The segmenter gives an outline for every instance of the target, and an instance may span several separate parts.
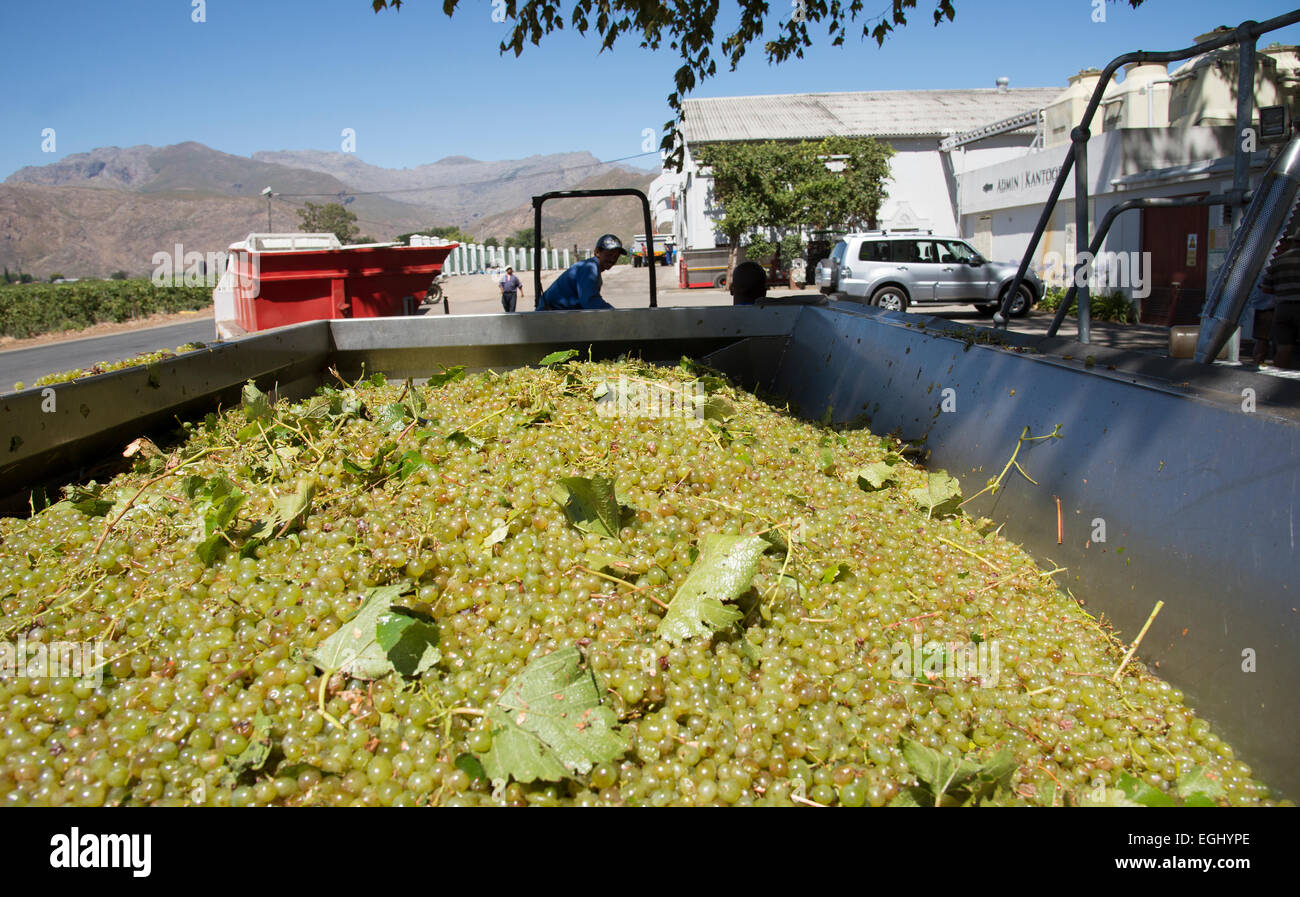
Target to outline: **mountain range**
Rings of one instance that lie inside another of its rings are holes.
[[[479,239],[502,238],[534,223],[530,196],[554,190],[625,186],[646,190],[655,173],[601,161],[586,152],[539,155],[517,160],[481,161],[456,155],[410,169],[390,169],[365,163],[351,154],[310,151],[256,152],[250,157],[227,154],[193,141],[165,147],[100,148],[70,156],[48,165],[23,167],[0,184],[0,264],[44,278],[55,272],[68,276],[104,276],[119,269],[140,277],[152,272],[155,252],[170,252],[176,243],[203,253],[221,250],[250,233],[266,231],[267,202],[261,191],[269,185],[277,195],[271,201],[272,230],[298,230],[297,210],[307,203],[343,202],[357,215],[360,232],[380,240],[434,225],[455,225]],[[626,239],[643,229],[638,203],[629,198],[549,201],[542,232],[553,245],[588,245],[603,232],[620,233]]]

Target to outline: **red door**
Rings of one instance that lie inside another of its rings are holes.
[[[1142,249],[1150,254],[1151,293],[1142,301],[1140,319],[1144,323],[1168,326],[1197,323],[1206,297],[1208,206],[1150,208],[1142,210]]]

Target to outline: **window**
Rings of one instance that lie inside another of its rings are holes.
[[[862,242],[859,252],[859,260],[863,261],[886,262],[890,261],[889,243],[881,240],[871,240]]]
[[[892,259],[897,262],[910,263],[915,263],[923,261],[919,242],[912,240],[892,241]]]
[[[963,242],[957,241],[949,241],[947,246],[955,260],[960,263],[966,263],[976,257],[976,252]]]
[[[838,265],[844,262],[847,251],[847,243],[842,240],[836,244],[831,253],[830,258]]]

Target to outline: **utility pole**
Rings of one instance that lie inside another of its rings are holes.
[[[271,201],[273,196],[278,194],[273,193],[271,187],[267,186],[261,193],[267,198],[267,231],[268,233],[272,232],[271,213]]]

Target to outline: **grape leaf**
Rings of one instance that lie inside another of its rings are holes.
[[[470,777],[471,783],[480,780],[487,781],[488,777],[481,762],[473,754],[466,752],[457,756],[453,765]]]
[[[960,483],[953,477],[942,471],[928,473],[927,486],[910,489],[908,494],[920,507],[927,510],[927,516],[950,514],[956,512],[961,496]]]
[[[444,366],[441,373],[430,376],[425,385],[430,388],[439,388],[462,379],[465,377],[466,369],[464,365],[459,365],[448,368]]]
[[[1193,798],[1201,797],[1209,800],[1212,806],[1215,799],[1224,797],[1226,793],[1220,782],[1210,777],[1201,766],[1194,766],[1179,777],[1175,783],[1175,792],[1191,806]]]
[[[556,781],[589,771],[593,765],[620,757],[628,748],[624,734],[618,729],[616,713],[603,702],[603,691],[592,672],[582,668],[582,657],[577,647],[565,647],[531,662],[512,679],[487,716],[492,734],[492,747],[480,757],[485,772],[493,782],[503,782],[510,778],[525,784],[536,780]]]
[[[509,525],[508,523],[496,528],[483,539],[482,546],[485,549],[489,549],[493,546],[505,540],[509,534]]]
[[[593,533],[617,540],[621,521],[621,512],[615,494],[613,481],[603,476],[587,477],[562,477],[551,493],[552,497],[560,506],[572,524],[580,530]]]
[[[852,567],[846,562],[841,561],[827,567],[823,571],[820,580],[822,584],[830,584],[847,578],[853,575]]]
[[[376,625],[376,640],[395,670],[405,678],[416,678],[431,669],[442,658],[436,647],[439,640],[438,628],[432,620],[401,608],[390,608],[389,612],[379,616]]]
[[[703,418],[725,422],[736,415],[736,410],[732,404],[720,396],[711,396],[701,405],[701,413]]]
[[[423,457],[419,451],[413,449],[405,451],[399,460],[399,477],[402,479],[407,479],[419,469],[433,467]]]
[[[537,363],[542,366],[549,366],[566,362],[579,355],[579,351],[575,349],[567,349],[549,353]]]
[[[401,403],[393,403],[383,407],[375,419],[376,426],[379,431],[386,434],[396,433],[405,428],[407,421],[408,409],[406,405]]]
[[[740,620],[744,614],[737,608],[722,603],[735,599],[749,588],[759,560],[768,543],[761,536],[737,536],[710,534],[704,538],[700,556],[670,603],[667,612],[656,629],[667,641],[678,644],[692,637],[706,637]]]
[[[376,453],[369,459],[359,463],[346,457],[341,460],[344,469],[356,476],[364,477],[384,473],[386,459],[397,447],[396,443],[391,440],[382,444]]]
[[[265,765],[271,754],[272,734],[272,720],[259,710],[255,715],[253,723],[253,730],[243,751],[235,757],[227,759],[228,767],[223,776],[224,783],[231,787],[237,784],[238,778],[246,772],[256,772]]]
[[[427,404],[423,394],[418,387],[413,386],[411,381],[408,379],[406,388],[407,394],[405,402],[411,418],[415,420],[419,420],[423,419],[427,410]]]
[[[885,487],[890,482],[897,480],[897,473],[891,464],[882,461],[872,463],[853,472],[859,487],[866,491],[875,491]]]
[[[271,518],[262,522],[249,533],[249,538],[262,540],[276,537],[286,531],[288,527],[308,510],[316,489],[316,484],[310,481],[304,480],[298,486],[293,495],[282,495],[274,500]]]
[[[267,395],[257,388],[253,380],[249,380],[243,387],[241,401],[246,420],[252,421],[270,417],[271,413]]]
[[[392,672],[395,668],[378,640],[378,626],[380,618],[388,614],[394,601],[412,589],[410,585],[399,584],[371,588],[357,613],[307,655],[308,659],[322,670],[329,672],[340,671],[362,679],[378,679]]]
[[[773,548],[782,553],[787,553],[789,550],[789,545],[785,536],[779,528],[775,528],[761,534],[763,539]]]
[[[828,447],[823,447],[818,454],[818,459],[819,469],[824,473],[829,475],[834,473],[835,467],[835,461],[833,451]]]
[[[116,503],[103,497],[103,486],[92,482],[84,486],[75,485],[67,489],[67,496],[66,501],[83,514],[87,516],[105,516]]]
[[[459,429],[446,435],[446,441],[473,449],[477,449],[483,446],[483,441],[468,435]]]
[[[938,751],[907,738],[903,738],[901,750],[904,758],[911,770],[928,789],[934,798],[934,805],[938,806],[942,796],[954,782],[958,774],[958,762]]]
[[[955,760],[936,750],[904,737],[900,748],[905,760],[912,771],[928,790],[935,806],[940,806],[946,793],[963,792],[963,803],[974,804],[993,798],[997,791],[1010,788],[1011,779],[1018,766],[1013,754],[1006,750],[1000,750],[993,757],[982,763],[970,757]]]
[[[1164,792],[1134,777],[1128,773],[1123,773],[1117,783],[1117,787],[1128,799],[1144,806],[1153,807],[1171,807],[1176,805],[1174,799]]]
[[[194,475],[184,478],[183,487],[186,497],[190,499],[201,523],[204,539],[197,550],[205,564],[211,564],[221,541],[221,535],[233,521],[238,510],[243,504],[246,497],[225,474],[217,474],[210,478]]]
[[[928,796],[923,789],[913,787],[907,787],[900,790],[898,794],[892,799],[888,805],[890,807],[910,807],[914,808],[924,806],[923,802]]]

